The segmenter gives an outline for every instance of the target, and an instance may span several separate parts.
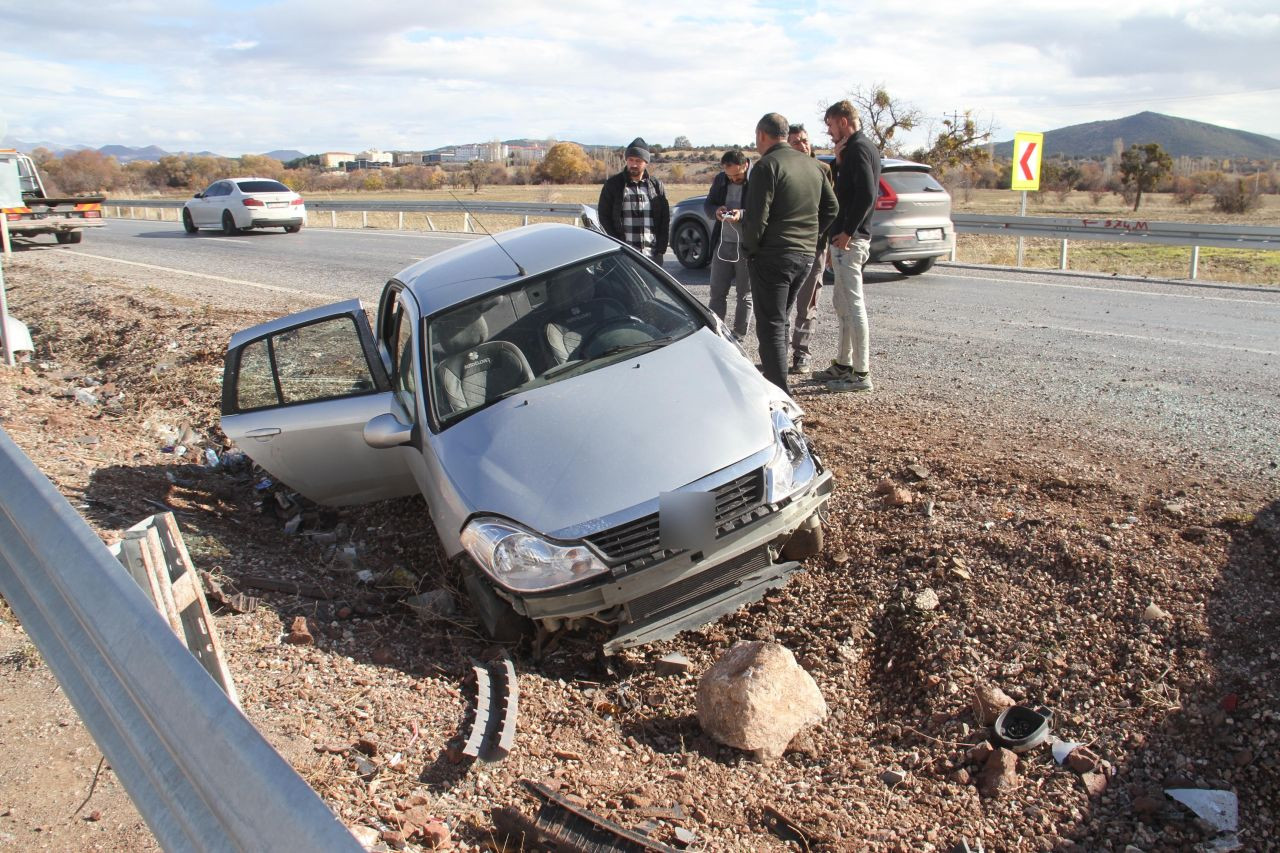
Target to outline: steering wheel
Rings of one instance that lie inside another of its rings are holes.
[[[662,337],[662,332],[634,315],[629,315],[608,320],[592,330],[589,339],[582,349],[583,357],[594,358],[614,347],[646,342]]]

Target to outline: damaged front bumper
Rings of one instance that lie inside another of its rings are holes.
[[[540,594],[499,593],[521,614],[552,628],[587,620],[619,625],[617,634],[603,646],[606,653],[670,638],[680,632],[712,622],[746,604],[760,600],[768,590],[782,585],[802,566],[797,562],[777,562],[784,546],[796,530],[818,522],[817,516],[833,490],[832,473],[821,469],[806,489],[778,503],[760,508],[767,511],[760,519],[719,536],[709,550],[681,551],[638,570],[629,571],[619,565],[606,577],[583,587]]]

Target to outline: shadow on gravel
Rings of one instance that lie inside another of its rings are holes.
[[[1128,760],[1119,762],[1108,790],[1092,802],[1089,815],[1067,834],[1085,849],[1098,849],[1119,839],[1147,850],[1199,849],[1214,842],[1215,832],[1163,794],[1168,787],[1226,790],[1238,796],[1240,849],[1271,849],[1280,823],[1280,666],[1280,501],[1273,501],[1251,517],[1220,517],[1210,526],[1188,525],[1177,535],[1191,544],[1225,544],[1225,561],[1208,586],[1203,613],[1203,629],[1177,616],[1152,620],[1149,630],[1166,637],[1173,661],[1161,677],[1153,681],[1134,673],[1141,699],[1127,732]]]

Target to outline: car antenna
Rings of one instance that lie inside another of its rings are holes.
[[[482,229],[486,235],[488,235],[516,267],[520,276],[523,277],[529,275],[523,267],[483,224],[483,223],[452,190],[448,190],[450,195],[468,215],[474,218],[476,222]]]

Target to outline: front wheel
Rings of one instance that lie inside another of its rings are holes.
[[[672,248],[680,264],[689,269],[698,269],[707,266],[711,258],[710,240],[706,228],[696,220],[689,218],[678,224],[672,240]]]
[[[81,242],[84,233],[78,231],[63,231],[55,233],[55,238],[59,244],[77,244]]]
[[[185,232],[189,234],[193,234],[197,232],[197,227],[195,226],[189,209],[184,208],[182,214],[182,222]]]
[[[225,236],[234,236],[240,232],[236,225],[233,217],[230,211],[224,211],[222,218],[222,231]]]
[[[894,267],[901,273],[908,276],[913,276],[922,274],[932,268],[937,260],[937,256],[914,260],[901,260],[892,262]]]
[[[284,226],[284,231],[287,233],[294,234],[299,233],[303,226],[299,225],[294,225]]]

